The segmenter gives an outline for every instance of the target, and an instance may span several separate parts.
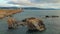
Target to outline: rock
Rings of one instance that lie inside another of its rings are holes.
[[[4,18],[5,16],[6,15],[1,15],[0,13],[0,19]]]
[[[4,17],[12,15],[18,13],[22,12],[22,10],[18,9],[8,9],[10,10],[6,9],[0,9],[0,18],[4,18]]]
[[[58,17],[60,16],[44,16],[47,18],[51,18]]]
[[[7,24],[8,22],[8,29],[11,29],[16,28],[16,24],[17,24],[15,19],[11,17],[8,17]]]
[[[51,16],[54,17],[60,17],[58,16]]]
[[[49,18],[51,16],[46,16],[44,17]]]
[[[45,30],[45,26],[42,20],[41,20],[37,18],[31,17],[32,18],[27,18],[23,20],[22,19],[22,23],[21,21],[17,21],[13,18],[12,17],[8,17],[8,22],[7,20],[8,24],[8,29],[13,29],[17,27],[17,24],[19,26],[20,25],[25,26],[26,25],[27,26],[29,30],[37,30],[41,31]]]
[[[31,18],[27,18],[21,21],[26,22],[27,25],[30,30],[36,30],[36,29],[40,31],[46,30],[45,29],[45,25],[44,25],[42,20],[32,17]]]

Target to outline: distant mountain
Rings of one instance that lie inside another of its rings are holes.
[[[34,10],[57,10],[53,8],[42,8],[30,7],[23,7],[23,9]]]
[[[19,9],[19,7],[0,7],[0,9]]]
[[[23,7],[23,9],[35,10],[40,10],[40,8],[32,7]]]
[[[30,7],[0,7],[0,9],[20,9],[21,8],[27,10],[55,10],[57,9],[51,8],[42,8]]]

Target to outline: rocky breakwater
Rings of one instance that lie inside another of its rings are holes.
[[[22,10],[20,9],[8,9],[10,10],[6,9],[0,9],[0,19],[4,18],[4,17],[12,15],[18,13],[22,12]]]

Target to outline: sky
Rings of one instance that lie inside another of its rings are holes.
[[[45,8],[51,8],[60,9],[60,0],[0,0],[0,7],[14,7],[12,6],[19,7],[32,7]]]

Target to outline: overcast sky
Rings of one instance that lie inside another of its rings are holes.
[[[5,7],[17,6],[18,7],[33,7],[46,8],[60,8],[60,0],[0,0],[0,6]]]

